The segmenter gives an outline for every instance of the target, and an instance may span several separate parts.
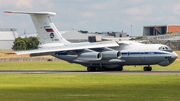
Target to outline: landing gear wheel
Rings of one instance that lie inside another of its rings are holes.
[[[143,70],[146,71],[152,71],[152,67],[144,67]]]
[[[144,67],[143,69],[144,71],[148,71],[148,67]]]
[[[91,70],[91,68],[89,67],[87,67],[87,71],[90,72]]]
[[[149,71],[152,71],[152,67],[149,67]]]
[[[98,67],[95,67],[95,71],[102,71],[102,68]]]
[[[87,67],[87,71],[90,72],[95,71],[95,68],[93,67]]]
[[[122,71],[123,70],[123,66],[120,66],[115,69],[118,71]]]

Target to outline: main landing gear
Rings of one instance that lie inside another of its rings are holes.
[[[144,67],[143,70],[146,71],[152,71],[152,67],[150,67],[150,64],[148,67]]]
[[[115,68],[111,69],[107,69],[104,67],[94,66],[92,67],[87,67],[87,71],[90,72],[104,71],[122,71],[123,70],[123,66],[119,66]]]
[[[118,66],[116,69],[116,71],[122,71],[123,70],[123,66]]]
[[[103,68],[101,68],[97,66],[92,66],[94,67],[87,67],[87,71],[90,72],[101,71],[105,71],[105,68],[101,67]]]

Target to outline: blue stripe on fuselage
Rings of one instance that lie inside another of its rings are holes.
[[[120,54],[125,55],[142,55],[143,54],[148,55],[152,55],[157,54],[155,55],[160,54],[158,55],[163,54],[169,54],[171,53],[158,52],[123,52]],[[56,52],[55,55],[69,55],[67,54],[71,51],[64,51],[66,52],[61,51],[60,52]],[[76,50],[77,54],[82,52],[84,50],[77,50],[77,52]],[[100,49],[99,48],[99,50],[100,50]]]
[[[127,54],[131,55],[135,55],[146,54],[168,54],[170,53],[158,52],[122,52],[122,55],[127,55]]]

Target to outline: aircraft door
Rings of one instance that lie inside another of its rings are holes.
[[[145,59],[145,52],[141,52],[140,55],[141,62],[142,60],[144,63]]]

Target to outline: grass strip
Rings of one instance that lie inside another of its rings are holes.
[[[34,100],[43,101],[70,101],[68,100],[77,101],[97,101],[120,100],[124,100],[128,101],[133,100],[148,101],[153,100],[160,101],[158,100],[169,101],[175,101],[180,100],[180,75],[132,75],[100,74],[0,74],[0,101],[30,101]]]

